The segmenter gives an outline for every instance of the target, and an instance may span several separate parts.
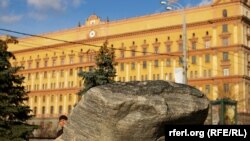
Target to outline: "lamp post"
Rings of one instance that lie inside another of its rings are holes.
[[[175,0],[165,0],[167,1],[163,1],[159,2],[163,5],[167,5],[166,10],[173,10],[173,7],[179,9],[183,10],[182,11],[182,19],[183,17],[182,26],[182,41],[183,57],[183,84],[187,84],[187,49],[186,45],[187,41],[187,37],[185,36],[187,36],[186,21],[186,16],[184,11],[184,7],[179,3]]]

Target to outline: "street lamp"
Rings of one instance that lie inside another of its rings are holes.
[[[186,45],[187,39],[186,34],[187,36],[186,21],[186,17],[184,9],[184,7],[175,0],[167,0],[165,1],[164,1],[159,2],[163,5],[167,5],[166,10],[173,10],[173,7],[179,9],[183,10],[182,11],[182,15],[183,19],[182,24],[182,38],[183,54],[183,83],[186,84],[187,84],[187,49]]]

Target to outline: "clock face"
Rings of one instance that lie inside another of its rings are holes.
[[[92,31],[89,32],[89,37],[92,38],[96,35],[96,32],[92,30]]]

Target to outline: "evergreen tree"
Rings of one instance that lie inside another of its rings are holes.
[[[30,116],[31,109],[23,103],[28,100],[27,93],[25,90],[24,86],[22,86],[24,79],[25,78],[21,76],[16,73],[22,68],[20,67],[12,67],[9,61],[11,59],[15,59],[14,55],[10,52],[7,51],[7,45],[6,41],[4,41],[0,40],[0,140],[3,141],[20,141],[25,139],[36,127],[28,124],[25,122],[33,116],[31,114]]]
[[[97,68],[91,71],[87,72],[87,71],[78,73],[80,74],[78,75],[83,78],[84,82],[84,87],[79,93],[79,95],[83,95],[86,92],[91,88],[96,86],[114,82],[114,78],[116,75],[116,71],[114,67],[116,64],[114,61],[115,57],[113,48],[110,49],[107,47],[108,43],[106,40],[105,43],[100,48],[98,53],[95,58]]]

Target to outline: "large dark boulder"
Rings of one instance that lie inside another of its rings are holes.
[[[191,86],[164,81],[145,81],[143,82],[139,82],[117,83],[100,86],[92,88],[85,94],[69,116],[69,122],[64,129],[64,133],[61,138],[63,141],[157,141],[164,140],[164,126],[168,124],[203,124],[207,116],[209,104],[207,97],[203,93]]]

